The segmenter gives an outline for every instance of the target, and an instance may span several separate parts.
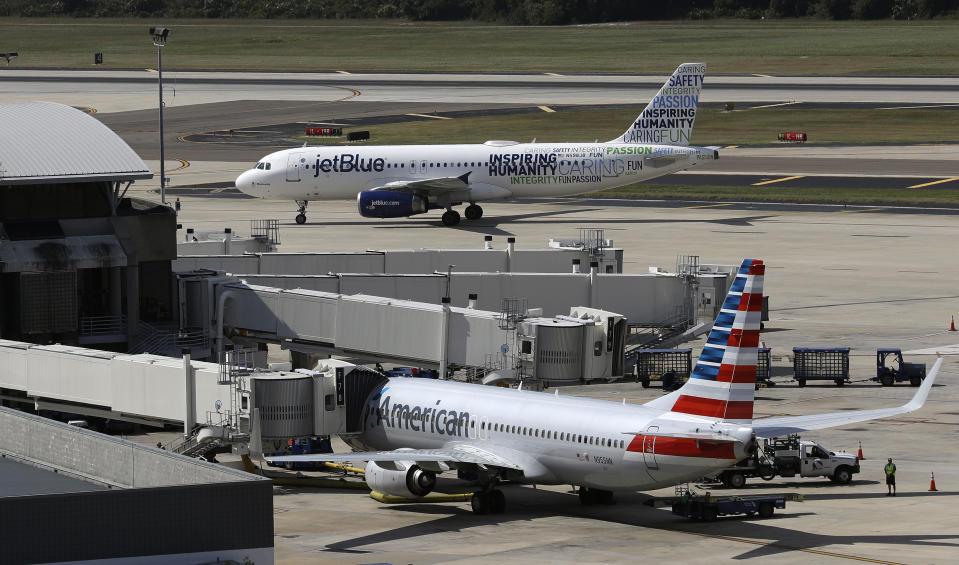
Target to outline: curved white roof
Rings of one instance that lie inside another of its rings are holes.
[[[153,176],[146,164],[118,135],[90,115],[69,106],[50,102],[0,103],[0,185],[146,179]]]

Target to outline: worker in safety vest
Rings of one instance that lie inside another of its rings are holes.
[[[892,458],[888,458],[888,462],[884,467],[887,487],[888,489],[887,496],[896,496],[896,466],[893,462]]]

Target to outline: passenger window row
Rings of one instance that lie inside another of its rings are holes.
[[[493,432],[499,432],[545,439],[550,440],[617,448],[621,449],[625,447],[625,441],[621,440],[562,432],[495,423],[481,422],[480,430],[487,430]]]

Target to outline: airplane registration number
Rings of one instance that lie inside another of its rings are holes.
[[[593,462],[605,465],[611,465],[614,463],[610,457],[602,456],[592,456]]]

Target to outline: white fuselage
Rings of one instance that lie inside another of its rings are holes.
[[[364,433],[343,438],[352,446],[360,450],[433,449],[454,444],[470,444],[490,450],[522,465],[525,473],[518,479],[528,483],[581,485],[606,490],[640,490],[660,488],[701,477],[733,464],[746,456],[746,447],[753,437],[751,428],[694,416],[664,412],[647,407],[600,400],[418,378],[392,378],[369,402]],[[677,434],[720,433],[729,441],[702,441],[675,436]]]
[[[355,199],[359,192],[398,182],[422,179],[455,178],[468,174],[469,186],[448,195],[449,200],[471,202],[510,197],[561,196],[596,191],[631,184],[691,167],[700,161],[717,158],[714,149],[682,146],[615,143],[536,143],[488,142],[484,144],[456,145],[359,146],[320,146],[296,148],[273,153],[260,160],[265,168],[247,170],[237,180],[237,187],[245,193],[262,198],[305,201]]]

